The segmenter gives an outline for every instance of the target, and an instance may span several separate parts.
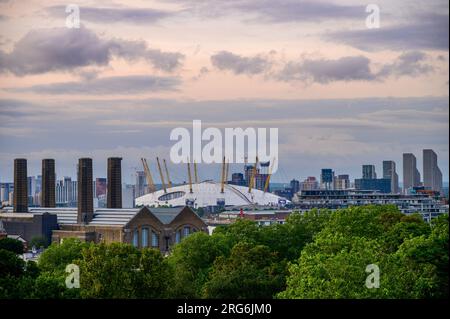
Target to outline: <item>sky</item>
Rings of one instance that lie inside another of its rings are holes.
[[[264,0],[67,1],[0,0],[0,182],[12,181],[14,157],[28,158],[28,175],[40,175],[41,158],[55,158],[58,177],[75,176],[78,157],[93,157],[95,177],[106,177],[106,158],[112,156],[122,156],[123,180],[130,183],[135,169],[142,170],[140,157],[146,157],[153,173],[157,175],[155,157],[169,159],[169,152],[174,142],[169,139],[171,130],[177,127],[192,128],[192,120],[201,120],[203,127],[279,128],[279,164],[272,182],[286,182],[293,178],[320,177],[320,168],[333,168],[336,174],[349,174],[352,179],[361,177],[362,164],[375,164],[378,175],[382,175],[382,160],[395,160],[402,181],[402,153],[414,153],[422,171],[422,149],[435,149],[445,182],[449,180],[449,84],[448,1],[372,1],[379,9],[379,28],[367,28],[366,1]],[[67,28],[67,4],[76,4],[80,11],[80,28]],[[220,164],[198,166],[201,179],[220,179]],[[186,166],[168,163],[175,183],[187,180]],[[231,165],[231,171],[242,171],[242,164]]]

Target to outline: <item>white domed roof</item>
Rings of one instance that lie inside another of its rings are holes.
[[[248,187],[226,184],[224,186],[224,193],[221,193],[221,184],[211,181],[206,181],[192,185],[193,192],[190,194],[189,184],[172,187],[167,189],[167,193],[161,190],[148,194],[142,196],[135,199],[136,206],[159,206],[163,205],[176,206],[182,206],[187,205],[196,207],[217,206],[241,206],[253,204],[264,206],[276,206],[283,205],[290,202],[284,198],[268,192],[264,193],[262,190],[253,189],[251,193],[248,192]]]

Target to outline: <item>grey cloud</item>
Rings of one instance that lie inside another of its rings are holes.
[[[386,26],[381,25],[379,29],[367,29],[340,31],[328,33],[322,36],[329,41],[348,44],[359,49],[368,51],[391,50],[448,50],[449,46],[449,14],[433,14],[426,14],[410,19],[411,23],[398,25]]]
[[[271,66],[271,62],[267,59],[263,57],[259,56],[249,57],[245,57],[226,51],[221,51],[211,57],[211,63],[216,67],[221,70],[229,70],[238,75],[241,74],[251,75],[260,74],[268,70]]]
[[[270,21],[275,22],[311,21],[315,22],[327,19],[333,20],[359,18],[360,19],[365,17],[365,6],[336,5],[336,4],[317,1],[307,1],[289,0],[275,1],[271,0],[255,1],[250,0],[237,4],[236,7],[243,11],[255,12]]]
[[[434,69],[431,65],[426,63],[427,55],[419,51],[410,51],[402,54],[390,64],[384,64],[379,71],[376,72],[371,70],[371,63],[370,59],[364,56],[349,56],[333,60],[325,59],[305,59],[301,61],[291,61],[287,62],[283,69],[275,74],[275,78],[282,81],[301,81],[309,83],[314,82],[324,84],[337,81],[380,81],[390,76],[397,76],[395,77],[407,76],[414,77],[432,72]]]
[[[113,56],[121,57],[129,60],[144,59],[151,63],[155,68],[169,72],[179,67],[184,56],[177,52],[163,52],[159,50],[147,48],[145,42],[123,40],[119,39],[106,40],[99,38],[95,33],[83,27],[78,29],[60,28],[32,30],[16,43],[11,53],[0,52],[0,72],[8,71],[16,75],[21,76],[28,74],[36,74],[54,71],[71,71],[76,68],[92,65],[102,66],[107,65]]]
[[[377,79],[370,69],[370,61],[367,57],[361,56],[351,56],[334,60],[320,59],[316,60],[306,59],[301,62],[288,62],[282,70],[278,73],[277,78],[283,81],[288,81],[297,80],[311,82],[316,82],[324,84],[336,81],[353,81],[357,80],[370,81]]]
[[[80,15],[81,21],[87,21],[97,23],[120,23],[143,24],[151,24],[172,15],[172,12],[153,9],[145,8],[97,8],[80,6]],[[54,16],[64,18],[66,17],[65,6],[54,6],[46,8],[47,12]]]
[[[327,19],[339,20],[342,19],[364,19],[366,14],[364,6],[354,5],[340,5],[327,2],[316,1],[280,0],[276,1],[270,0],[241,0],[237,1],[229,0],[172,0],[175,2],[182,3],[190,10],[196,13],[200,12],[204,16],[217,16],[235,13],[246,13],[255,14],[260,18],[256,21],[261,21],[261,20],[278,23],[289,22],[300,22],[304,21],[315,22]]]
[[[393,75],[398,77],[401,76],[416,76],[429,73],[435,69],[431,65],[423,63],[427,57],[425,53],[418,51],[411,51],[413,52],[402,53],[392,64],[388,64],[383,67],[377,75],[380,77],[383,77]]]
[[[176,77],[168,77],[148,76],[138,75],[136,76],[122,76],[99,78],[88,81],[56,83],[43,85],[35,85],[30,87],[10,90],[18,92],[30,92],[48,94],[86,94],[93,95],[116,94],[125,94],[142,93],[160,91],[175,91],[182,81]]]

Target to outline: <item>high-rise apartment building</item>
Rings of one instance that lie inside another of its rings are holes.
[[[362,168],[362,179],[376,179],[377,177],[374,165],[363,165]]]
[[[404,153],[403,156],[403,186],[404,192],[407,192],[407,190],[413,187],[421,186],[420,185],[420,174],[417,168],[417,164],[416,157],[411,153]]]
[[[347,174],[341,174],[343,175],[338,175],[334,182],[334,189],[338,190],[342,190],[349,189],[350,187],[350,182],[349,175]]]
[[[390,179],[391,181],[391,192],[397,194],[395,193],[399,193],[398,176],[396,172],[396,166],[395,162],[390,160],[385,160],[387,161],[383,161],[383,178],[386,179]]]
[[[144,171],[136,171],[135,193],[135,196],[138,197],[142,196],[146,194],[146,179]]]
[[[333,189],[333,187],[334,173],[332,169],[322,169],[321,172],[321,188],[326,189]]]
[[[423,183],[425,187],[434,191],[441,192],[442,190],[442,173],[439,168],[437,162],[437,154],[431,149],[423,149]]]

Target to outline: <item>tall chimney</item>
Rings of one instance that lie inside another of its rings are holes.
[[[80,158],[78,165],[78,207],[77,222],[80,224],[87,224],[92,220],[94,211],[93,206],[93,181],[92,158]]]
[[[108,158],[107,179],[107,208],[122,208],[122,193],[121,170],[121,162],[122,158],[118,157],[112,157]]]
[[[55,207],[55,187],[56,183],[55,168],[55,159],[42,159],[42,177],[41,200],[41,207]]]
[[[28,202],[27,179],[27,160],[21,158],[14,160],[14,181],[13,204],[13,212],[28,212]]]

